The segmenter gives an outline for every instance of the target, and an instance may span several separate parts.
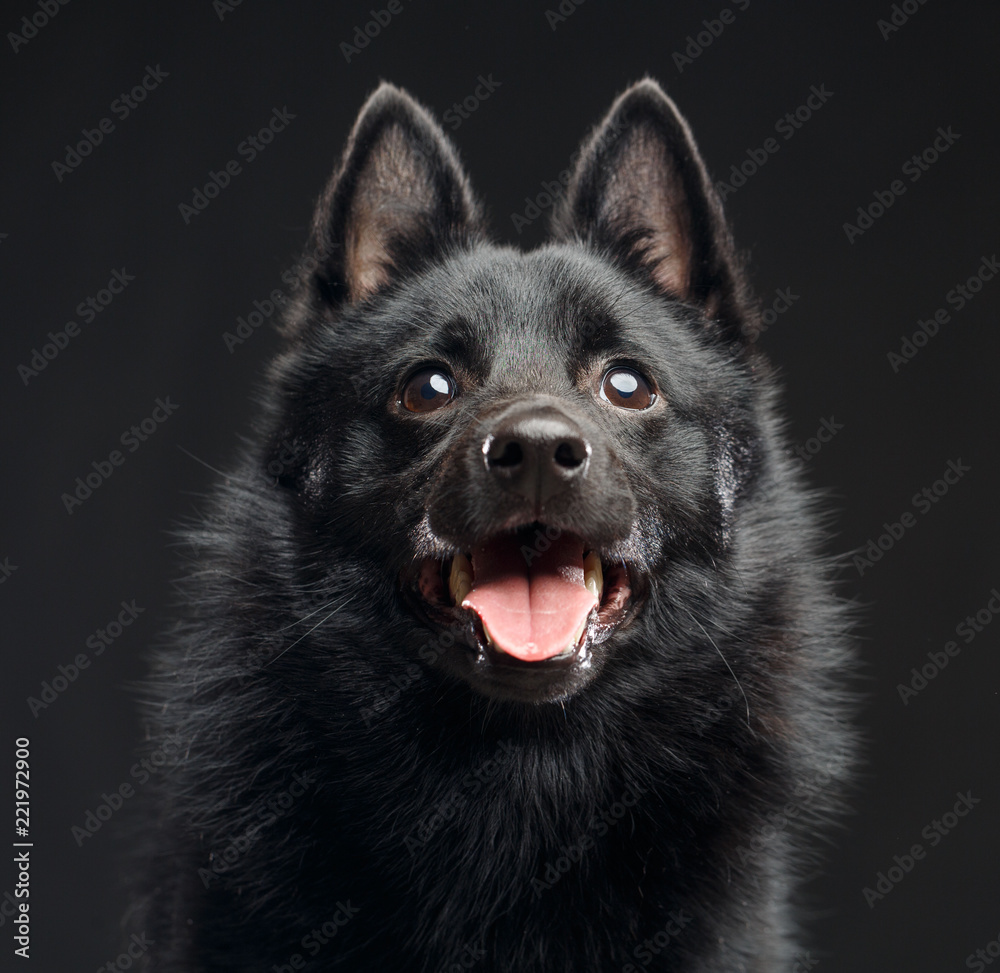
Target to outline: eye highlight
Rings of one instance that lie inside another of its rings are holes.
[[[606,372],[600,382],[599,393],[601,399],[618,408],[637,410],[647,409],[655,402],[656,396],[647,380],[637,371],[628,367],[616,366]]]
[[[400,401],[402,405],[407,411],[415,413],[427,413],[447,405],[454,399],[457,389],[454,378],[442,367],[434,366],[422,369],[411,376],[404,387]]]

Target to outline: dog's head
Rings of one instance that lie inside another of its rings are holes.
[[[762,364],[746,343],[752,317],[718,203],[685,122],[655,83],[646,80],[626,91],[583,146],[553,222],[553,242],[529,254],[493,245],[455,152],[435,121],[405,93],[385,84],[368,100],[356,124],[340,167],[318,206],[301,294],[289,319],[290,347],[277,366],[273,448],[283,450],[276,485],[290,498],[303,551],[302,571],[325,591],[339,582],[384,639],[396,639],[411,652],[430,643],[434,660],[488,696],[537,702],[563,699],[585,687],[625,645],[668,626],[673,608],[697,610],[732,542],[740,496],[755,473],[758,437],[754,370]]]

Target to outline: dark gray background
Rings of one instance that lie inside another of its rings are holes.
[[[453,134],[502,239],[531,246],[543,239],[542,219],[517,236],[510,217],[566,166],[580,139],[626,84],[648,73],[660,80],[688,117],[713,175],[721,179],[818,85],[834,96],[725,204],[762,298],[789,287],[799,298],[760,339],[783,374],[793,439],[802,444],[830,417],[844,427],[810,462],[812,482],[829,489],[837,516],[831,551],[859,548],[910,509],[917,523],[863,576],[847,563],[843,592],[867,604],[863,629],[869,758],[852,817],[809,892],[810,934],[821,971],[954,971],[1000,934],[997,626],[987,626],[924,691],[904,705],[896,687],[1000,586],[996,519],[998,279],[991,282],[896,374],[886,357],[1000,246],[997,221],[997,50],[1000,7],[930,0],[886,40],[876,26],[892,3],[678,2],[658,6],[588,1],[551,30],[544,3],[484,6],[411,2],[348,64],[339,47],[370,17],[371,3],[270,5],[247,0],[220,19],[211,3],[86,3],[74,0],[16,52],[1,42],[3,133],[0,262],[4,497],[0,556],[17,568],[0,585],[4,632],[2,768],[12,768],[14,737],[32,739],[34,970],[94,969],[116,956],[125,832],[116,816],[79,848],[69,829],[128,777],[139,728],[129,684],[144,673],[144,650],[170,615],[170,525],[193,510],[214,475],[182,449],[215,467],[225,466],[248,422],[250,393],[277,341],[264,327],[230,354],[221,336],[277,286],[303,243],[310,214],[362,100],[382,77],[403,85],[440,115],[488,74],[501,84]],[[180,408],[70,516],[59,497],[166,395]],[[177,212],[249,135],[284,105],[296,119],[188,226]],[[26,387],[16,369],[122,266],[136,279]],[[146,609],[135,623],[37,718],[26,704],[113,617],[124,598]],[[169,76],[61,183],[50,167],[146,73],[158,64]],[[928,853],[886,898],[869,908],[861,892],[917,841]],[[842,225],[898,177],[908,189],[865,234],[849,244]],[[680,73],[672,56],[727,5],[736,20]],[[961,136],[916,183],[900,173],[905,161],[931,144],[940,125]],[[910,499],[959,458],[972,469],[924,515]],[[960,790],[981,801],[934,849],[920,832],[952,807]],[[39,7],[23,0],[5,5],[0,28],[12,31]],[[0,926],[0,956],[10,956],[10,919]],[[15,882],[9,865],[0,870],[0,898]]]

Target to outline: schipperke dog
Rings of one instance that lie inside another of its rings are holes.
[[[148,885],[136,925],[153,943],[145,960],[153,971],[348,971],[522,973],[791,970],[799,948],[793,904],[823,825],[840,811],[853,749],[845,677],[853,657],[816,506],[787,450],[771,370],[754,343],[761,326],[717,199],[686,122],[653,80],[628,88],[581,147],[553,217],[551,242],[530,253],[495,244],[453,146],[427,111],[401,90],[384,83],[363,106],[334,177],[322,196],[283,325],[287,343],[270,368],[253,439],[188,537],[191,547],[183,619],[156,663],[149,745],[165,764],[148,829],[156,848],[141,870]]]

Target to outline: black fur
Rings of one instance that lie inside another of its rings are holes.
[[[717,202],[686,125],[656,84],[646,80],[627,91],[583,147],[549,245],[529,254],[491,244],[457,156],[434,121],[403,92],[384,84],[365,105],[336,174],[319,205],[298,295],[286,320],[287,348],[273,365],[254,442],[191,533],[185,619],[158,660],[151,745],[170,757],[155,804],[155,854],[145,868],[148,888],[135,924],[157,942],[147,961],[158,972],[294,970],[297,953],[311,970],[544,973],[623,970],[770,971],[790,969],[797,943],[792,901],[817,828],[837,810],[853,747],[843,681],[851,655],[814,504],[787,455],[770,368],[750,340],[758,321]],[[606,563],[628,564],[634,597],[620,626],[594,635],[593,665],[522,684],[479,674],[462,624],[446,628],[413,593],[421,558],[447,558],[494,531],[535,522],[584,535]],[[588,482],[535,516],[482,473],[483,434],[521,407],[566,416],[595,449]],[[418,416],[396,405],[404,381],[424,362],[449,367],[460,391],[449,407]],[[653,378],[660,398],[648,412],[616,411],[593,394],[603,372],[622,362]]]

